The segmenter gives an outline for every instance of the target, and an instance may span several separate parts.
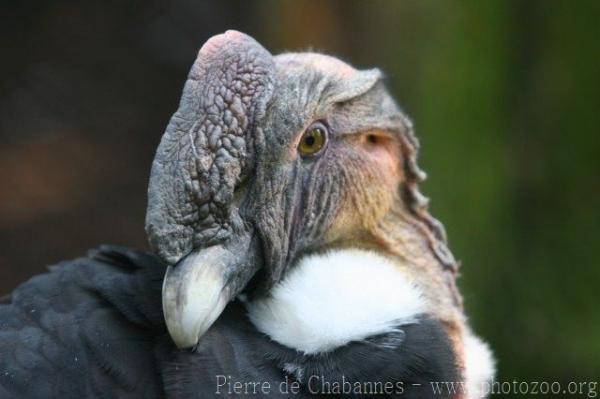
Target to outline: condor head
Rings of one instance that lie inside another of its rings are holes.
[[[255,296],[261,296],[285,276],[302,257],[330,249],[350,247],[370,249],[414,264],[423,281],[433,281],[440,289],[440,298],[455,305],[460,301],[454,290],[454,262],[444,243],[445,239],[441,227],[428,213],[416,186],[423,177],[416,164],[417,143],[411,125],[384,87],[381,73],[376,69],[358,70],[335,58],[315,53],[292,53],[273,56],[251,37],[234,30],[212,38],[202,47],[187,79],[179,108],[170,121],[156,154],[151,173],[146,229],[155,252],[169,265],[163,288],[163,308],[167,326],[176,345],[181,348],[194,346],[231,300],[244,290]]]

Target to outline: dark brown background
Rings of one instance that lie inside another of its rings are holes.
[[[333,53],[361,67],[380,66],[387,72],[391,89],[415,121],[423,146],[421,162],[432,178],[423,187],[433,199],[432,212],[446,224],[453,250],[463,262],[461,284],[473,324],[497,352],[502,380],[600,380],[600,266],[596,249],[600,237],[598,168],[599,146],[600,2],[490,0],[485,2],[413,1],[407,2],[303,1],[223,2],[175,1],[85,2],[50,0],[25,2],[3,1],[0,13],[0,295],[54,262],[79,256],[102,242],[146,248],[143,226],[148,173],[154,150],[177,103],[185,76],[201,44],[211,35],[233,28],[250,33],[274,52],[312,47]]]

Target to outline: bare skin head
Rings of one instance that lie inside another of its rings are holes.
[[[340,247],[369,248],[396,258],[411,266],[409,271],[435,292],[440,306],[452,314],[461,301],[454,289],[455,263],[446,247],[443,229],[427,212],[425,199],[418,193],[418,184],[424,177],[416,164],[417,142],[412,131],[412,125],[386,90],[379,69],[358,70],[335,58],[315,53],[292,53],[273,56],[252,38],[239,32],[230,31],[210,39],[202,48],[186,82],[180,106],[167,128],[154,161],[151,177],[146,229],[152,246],[165,262],[172,265],[165,280],[163,302],[167,324],[177,344],[182,347],[194,345],[222,310],[226,303],[245,289],[255,296],[267,292],[303,255]]]

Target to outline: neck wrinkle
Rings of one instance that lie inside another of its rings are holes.
[[[433,234],[427,225],[413,215],[396,202],[396,204],[377,225],[373,227],[371,232],[376,239],[391,254],[414,266],[432,278],[434,283],[443,284],[447,289],[454,306],[462,311],[463,307],[463,301],[456,285],[457,267],[450,268],[440,260],[436,253],[434,245],[438,243],[445,247],[445,243],[439,241]]]

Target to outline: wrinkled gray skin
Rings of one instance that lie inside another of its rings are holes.
[[[318,250],[329,245],[326,233],[335,217],[351,178],[341,167],[336,145],[343,135],[375,129],[403,134],[408,151],[404,167],[409,182],[422,178],[411,154],[416,151],[416,143],[410,129],[410,124],[385,90],[378,70],[356,71],[334,58],[308,53],[272,55],[253,39],[239,32],[229,31],[210,40],[202,48],[186,82],[179,108],[172,118],[161,141],[152,167],[146,227],[150,242],[156,253],[171,267],[166,277],[163,289],[163,305],[168,328],[179,347],[193,346],[220,313],[227,302],[241,292],[256,274],[252,286],[263,292],[277,282],[300,254]],[[295,152],[299,136],[313,121],[323,120],[329,128],[328,145],[318,157],[300,157]],[[417,214],[422,207],[416,192],[408,189],[405,196]],[[443,233],[434,226],[430,235],[438,238],[434,244],[444,250]]]

